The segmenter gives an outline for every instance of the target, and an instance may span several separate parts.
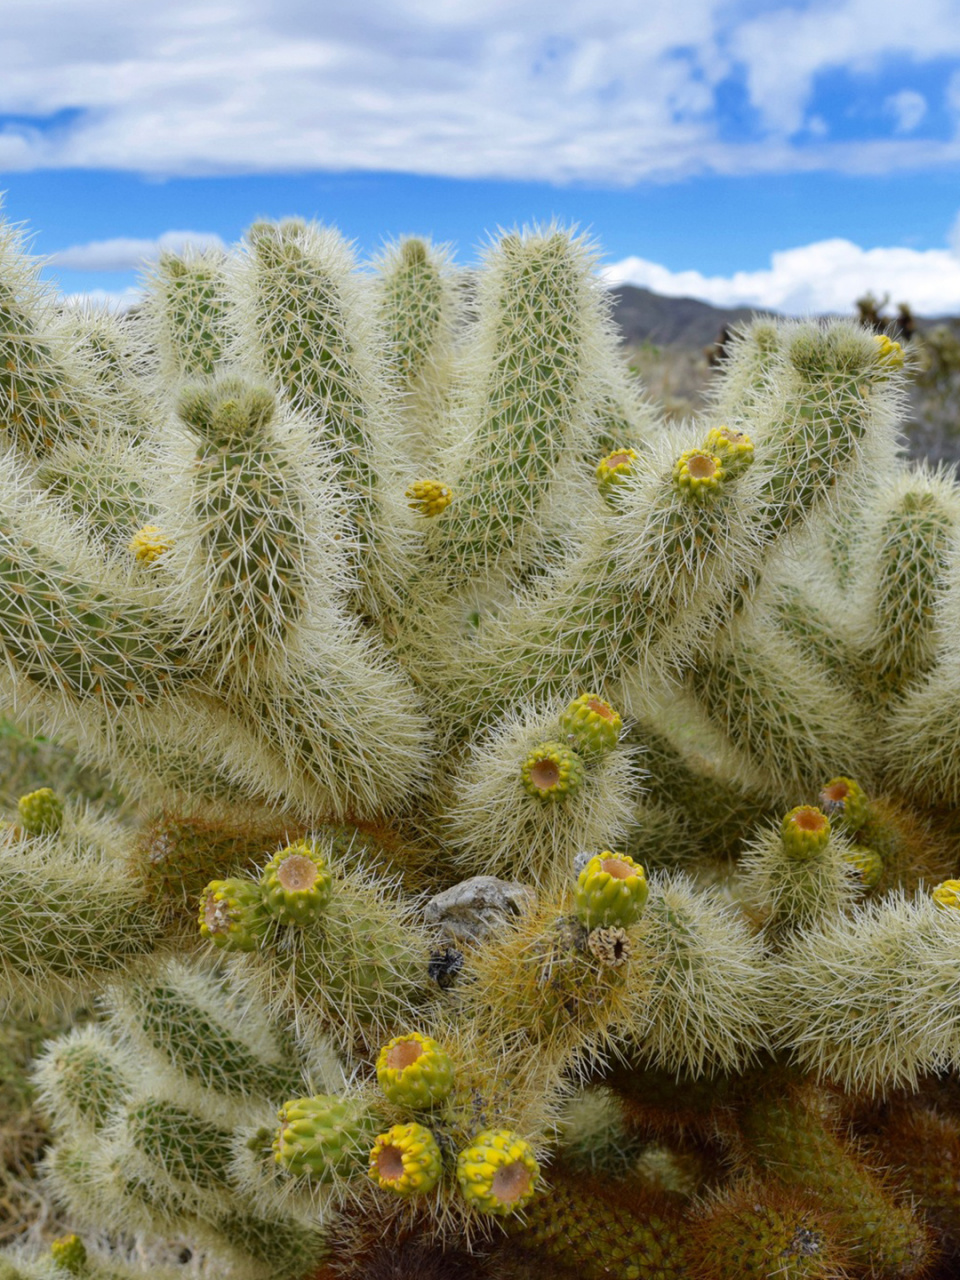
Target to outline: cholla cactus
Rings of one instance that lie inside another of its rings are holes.
[[[50,1134],[36,1193],[57,1202],[59,1240],[0,1257],[0,1276],[142,1275],[126,1249],[133,1234],[143,1258],[187,1241],[204,1276],[268,1277],[441,1274],[461,1260],[471,1276],[690,1277],[933,1277],[937,1249],[956,1250],[960,1014],[957,805],[960,800],[960,493],[953,477],[898,461],[895,434],[909,352],[846,323],[755,322],[734,340],[704,421],[665,425],[626,372],[589,243],[557,227],[503,235],[469,275],[424,239],[399,241],[365,274],[337,232],[293,220],[256,224],[236,252],[163,257],[139,313],[121,321],[60,313],[12,229],[0,231],[0,684],[12,713],[106,772],[140,809],[122,824],[36,782],[0,826],[0,996],[9,1010],[57,1030],[36,1064],[36,1103]]]

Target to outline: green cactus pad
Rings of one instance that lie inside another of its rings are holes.
[[[573,794],[580,788],[584,775],[583,762],[578,754],[560,742],[549,741],[539,745],[528,754],[521,768],[521,780],[527,793],[545,803],[560,801]]]
[[[792,808],[784,818],[781,825],[781,835],[785,852],[790,856],[799,859],[804,859],[814,857],[825,849],[829,842],[831,827],[829,818],[818,808],[803,805]]]
[[[469,1205],[485,1214],[506,1215],[520,1212],[535,1194],[539,1177],[539,1167],[532,1146],[517,1134],[507,1129],[484,1130],[475,1135],[470,1145],[459,1153],[457,1163],[457,1178],[462,1195]]]
[[[369,1160],[369,1176],[378,1186],[404,1196],[427,1193],[435,1187],[441,1178],[443,1169],[442,1154],[436,1140],[430,1130],[417,1123],[397,1124],[376,1138]]]
[[[44,787],[21,797],[17,802],[23,829],[32,835],[43,835],[57,833],[62,826],[64,810],[62,802],[50,787]]]
[[[200,899],[199,924],[201,936],[211,941],[220,949],[235,951],[255,951],[268,930],[269,918],[264,908],[260,887],[256,882],[239,878],[212,881],[205,889]]]
[[[850,835],[854,835],[863,828],[868,818],[869,802],[861,786],[855,781],[847,777],[839,776],[831,779],[822,789],[819,798],[819,804],[821,809],[839,829]]]
[[[429,1108],[444,1100],[452,1090],[454,1083],[454,1069],[452,1059],[437,1041],[416,1032],[391,1039],[381,1050],[376,1063],[377,1078],[384,1096],[393,1104],[417,1110]]]
[[[626,927],[636,922],[643,912],[649,893],[644,868],[627,855],[605,851],[590,859],[579,875],[575,895],[577,919],[589,930],[611,926]]]
[[[263,870],[261,884],[264,904],[268,912],[282,924],[304,926],[320,918],[330,899],[333,882],[326,861],[314,842],[304,839],[277,852]]]
[[[594,693],[581,695],[561,713],[559,724],[561,733],[569,739],[572,747],[578,752],[584,754],[601,754],[612,750],[617,744],[623,725],[619,713],[607,702]]]
[[[338,1177],[351,1178],[362,1173],[369,1145],[376,1130],[376,1121],[359,1100],[335,1095],[317,1095],[288,1101],[279,1112],[280,1125],[273,1143],[276,1162],[294,1177],[304,1176],[319,1183],[329,1182]]]

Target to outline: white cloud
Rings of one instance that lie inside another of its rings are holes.
[[[50,265],[69,270],[118,272],[136,270],[157,259],[161,252],[181,253],[185,248],[206,249],[215,248],[224,249],[225,245],[220,236],[214,233],[187,231],[169,231],[154,239],[118,238],[77,245],[53,253],[48,260]]]
[[[921,94],[912,90],[904,90],[886,98],[884,107],[896,119],[895,129],[898,134],[910,133],[917,128],[927,113],[927,99]]]
[[[62,304],[68,308],[103,310],[121,313],[128,311],[134,306],[143,301],[143,292],[139,289],[132,286],[120,291],[96,290],[66,294],[61,297]]]
[[[797,315],[816,313],[851,313],[855,300],[869,290],[880,297],[888,292],[893,303],[907,301],[918,315],[960,314],[960,254],[947,249],[919,251],[902,247],[864,249],[845,239],[832,239],[774,253],[768,269],[737,272],[729,276],[707,276],[696,270],[675,271],[636,256],[604,267],[601,275],[609,285],[636,284],[668,296],[696,298],[721,307],[740,306],[774,310]]]
[[[7,7],[0,33],[0,113],[14,117],[0,131],[0,164],[6,173],[42,167],[97,167],[165,174],[335,169],[393,170],[466,177],[631,182],[650,175],[667,178],[710,168],[726,173],[829,167],[871,171],[956,161],[960,153],[957,141],[918,144],[904,137],[844,146],[822,137],[798,149],[789,140],[810,113],[816,77],[838,66],[867,75],[889,56],[908,60],[918,76],[924,63],[960,55],[956,0],[927,0],[904,8],[900,0],[811,0],[767,11],[754,0],[672,0],[671,4],[637,6],[629,0],[550,0],[447,0],[323,0],[170,0],[148,7],[119,0],[35,0]],[[716,120],[715,91],[732,76],[744,78],[758,121],[758,136],[748,144],[723,139]]]

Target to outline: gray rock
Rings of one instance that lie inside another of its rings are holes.
[[[477,876],[455,885],[430,899],[425,908],[425,922],[440,927],[446,940],[458,944],[473,944],[479,942],[504,923],[518,916],[536,900],[532,889],[517,882],[508,882],[492,876]]]

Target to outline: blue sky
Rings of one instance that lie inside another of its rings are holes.
[[[6,0],[0,41],[0,184],[8,219],[26,224],[64,292],[120,300],[134,297],[138,266],[167,244],[236,240],[253,218],[297,213],[335,224],[369,257],[390,237],[414,231],[454,245],[464,262],[495,228],[558,218],[594,233],[607,277],[720,303],[771,306],[794,312],[847,309],[865,288],[910,301],[923,314],[960,313],[960,0],[793,0],[672,0],[668,3],[494,0],[156,0],[150,8],[112,0]]]

